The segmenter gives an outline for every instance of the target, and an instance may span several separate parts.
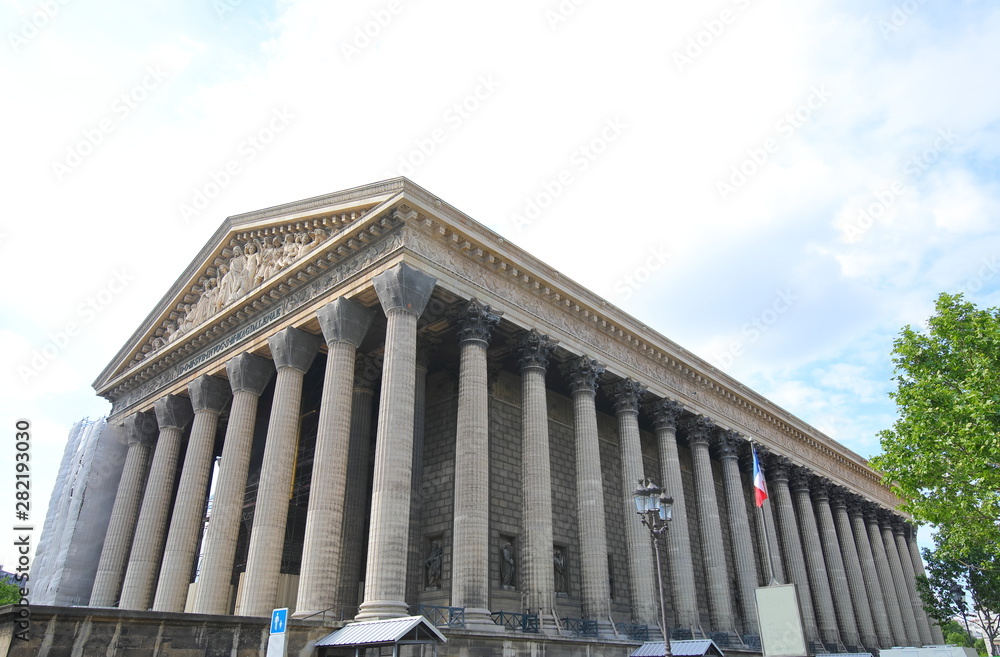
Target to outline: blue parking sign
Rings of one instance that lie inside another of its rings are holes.
[[[286,633],[288,608],[273,609],[271,619],[270,634],[282,634]]]

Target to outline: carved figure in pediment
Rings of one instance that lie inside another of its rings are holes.
[[[240,246],[233,246],[233,254],[229,261],[229,270],[227,274],[229,280],[227,294],[223,303],[227,305],[233,301],[243,296],[247,290],[247,259]]]
[[[246,243],[244,247],[244,256],[245,260],[244,273],[244,291],[248,291],[253,289],[263,281],[260,277],[261,271],[261,256],[259,246],[257,240],[251,240]]]
[[[209,318],[217,310],[218,282],[216,278],[210,278],[205,281],[204,290],[195,305],[194,313],[195,317],[194,321],[196,325]]]
[[[195,324],[191,304],[183,304],[181,307],[182,316],[178,320],[178,332],[185,332],[191,329]]]
[[[269,243],[265,241],[266,246],[261,255],[261,266],[262,272],[261,276],[262,280],[266,280],[279,271],[283,266],[283,243],[281,237],[275,236]]]
[[[282,248],[282,267],[288,266],[290,264],[298,257],[300,249],[300,245],[298,241],[298,235],[286,234]]]

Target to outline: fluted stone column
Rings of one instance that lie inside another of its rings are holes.
[[[128,438],[128,445],[125,460],[95,578],[89,607],[113,607],[118,599],[125,568],[132,543],[141,500],[144,492],[152,445],[157,432],[155,414],[147,412],[130,415],[124,422]]]
[[[911,524],[909,528],[910,530],[906,538],[907,546],[915,576],[926,576],[924,565],[920,553],[917,542],[917,527]],[[924,614],[928,621],[933,645],[939,645],[944,644],[944,638],[942,630],[935,620],[929,617],[924,610]]]
[[[417,320],[432,294],[436,280],[405,263],[400,264],[374,277],[373,282],[387,320],[381,396],[378,419],[364,600],[355,619],[364,620],[407,616],[405,596],[409,527],[408,512],[412,469]]]
[[[231,396],[229,383],[224,379],[203,374],[188,386],[194,418],[166,541],[153,607],[155,611],[183,612],[199,546],[213,460],[213,452],[219,415]]]
[[[921,646],[921,641],[907,584],[893,533],[892,524],[894,517],[891,512],[883,511],[880,515],[880,524],[883,541],[898,602],[906,633],[907,646]]]
[[[815,480],[812,489],[816,519],[819,529],[819,534],[839,625],[841,638],[848,647],[848,651],[858,651],[861,641],[846,570],[830,504],[829,491],[829,483],[824,480]]]
[[[289,326],[269,338],[268,342],[277,372],[273,401],[266,439],[244,577],[237,614],[248,616],[269,616],[277,603],[282,555],[299,437],[299,420],[304,376],[314,359],[320,345],[320,336]]]
[[[683,483],[676,434],[677,421],[682,411],[682,405],[675,400],[663,399],[650,404],[650,412],[658,443],[660,459],[662,487],[666,494],[674,499],[673,516],[669,530],[664,536],[670,577],[670,589],[673,594],[674,627],[701,631],[689,528],[686,498]]]
[[[766,541],[767,545],[760,546],[765,552],[770,552],[770,565],[772,569],[772,576],[777,583],[788,584],[789,580],[786,574],[778,533],[778,524],[773,508],[773,499],[769,498],[760,508],[760,512],[755,516],[760,530],[762,542]],[[770,456],[770,451],[765,447],[757,446],[758,459],[765,476],[766,481],[769,477],[765,464]]]
[[[841,643],[828,575],[819,538],[818,528],[810,496],[810,474],[803,468],[794,468],[791,482],[791,489],[798,513],[799,527],[801,532],[808,579],[813,598],[819,631],[824,644],[840,646]]]
[[[628,556],[632,610],[634,619],[638,622],[654,627],[658,626],[660,616],[657,612],[657,593],[651,573],[655,573],[649,531],[635,518],[631,517],[634,512],[633,492],[638,482],[645,479],[638,423],[638,406],[646,388],[629,378],[610,385],[607,392],[613,402],[618,422],[619,438],[622,468],[623,500]]]
[[[905,625],[902,616],[898,597],[893,580],[878,519],[878,507],[870,503],[865,509],[865,515],[868,537],[874,559],[876,572],[881,589],[892,635],[892,645],[901,646],[906,646],[908,642]]]
[[[719,504],[717,498],[709,448],[715,426],[707,417],[699,416],[686,424],[689,443],[691,447],[695,488],[703,557],[713,631],[735,632],[735,624],[732,610],[728,571],[725,557]]]
[[[892,625],[889,619],[887,604],[883,592],[878,573],[878,569],[872,549],[864,516],[865,504],[861,499],[855,496],[851,496],[846,499],[848,513],[853,531],[854,539],[857,547],[860,567],[863,574],[866,589],[878,640],[877,647],[888,648],[895,644]]]
[[[767,461],[769,493],[774,504],[779,527],[785,570],[789,580],[796,588],[802,619],[803,628],[807,641],[816,641],[820,640],[802,545],[800,529],[796,516],[789,487],[789,474],[790,462],[780,457],[773,456]]]
[[[916,586],[915,573],[906,541],[904,523],[898,520],[892,523],[892,530],[895,538],[898,557],[902,566],[903,580],[910,599],[919,636],[920,645],[927,645],[934,643],[927,617],[924,611]]]
[[[865,575],[862,569],[861,560],[854,538],[854,534],[848,514],[845,493],[839,489],[834,489],[830,495],[830,504],[835,525],[851,601],[855,611],[860,643],[869,651],[877,650],[880,644],[865,583]]]
[[[381,361],[371,356],[358,353],[355,363],[355,372],[351,414],[350,445],[347,473],[347,495],[345,504],[348,509],[361,509],[366,505],[369,476],[372,407],[374,399],[374,387],[381,374]],[[343,545],[339,604],[347,610],[358,607],[367,535],[365,531],[366,513],[360,512],[347,514],[343,527],[342,536]]]
[[[273,361],[248,353],[241,353],[229,360],[226,366],[229,384],[233,396],[216,483],[212,512],[205,533],[202,564],[193,607],[194,613],[215,614],[227,614],[230,610],[230,589],[242,511],[243,507],[259,397],[274,374]]]
[[[489,442],[487,368],[487,349],[492,329],[499,321],[499,316],[488,306],[473,299],[462,308],[458,320],[458,337],[460,344],[460,364],[455,462],[455,485],[452,568],[452,606],[465,607],[467,623],[491,624],[489,608],[489,560],[490,556],[489,515]]]
[[[607,619],[610,615],[610,596],[604,491],[596,416],[595,397],[598,379],[606,370],[595,360],[584,356],[564,364],[561,369],[568,382],[573,400],[577,507],[580,543],[580,569],[582,584],[582,613],[584,618]]]
[[[527,595],[527,612],[541,614],[544,620],[551,623],[554,602],[552,487],[551,482],[550,455],[545,374],[549,357],[557,343],[546,336],[531,329],[518,340],[519,358],[522,388],[522,469],[524,549],[522,557],[524,579],[522,586]]]
[[[185,428],[191,420],[193,414],[190,401],[186,398],[172,395],[167,395],[157,400],[154,405],[159,432],[133,542],[122,590],[120,609],[149,610],[152,601],[163,553],[168,518],[174,497],[178,461]]]
[[[741,441],[736,431],[720,431],[719,440],[719,453],[726,498],[733,558],[736,574],[737,594],[742,614],[744,634],[759,635],[759,625],[756,605],[757,571],[746,501],[746,488],[743,483],[739,468],[738,452]]]
[[[416,600],[418,593],[424,589],[426,579],[425,556],[425,540],[421,532],[421,515],[423,507],[422,491],[426,412],[426,384],[430,353],[439,340],[418,334],[417,344],[416,371],[414,395],[414,441],[411,482],[409,545],[407,588],[407,600]]]
[[[328,351],[319,415],[302,556],[298,594],[294,617],[310,617],[335,607],[340,577],[341,555],[341,535],[345,513],[346,479],[350,442],[351,408],[356,351],[374,319],[375,311],[357,302],[341,297],[318,309],[317,314]]]

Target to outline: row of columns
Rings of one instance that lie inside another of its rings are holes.
[[[204,535],[204,561],[194,603],[195,613],[226,613],[259,396],[276,372],[275,388],[238,615],[268,616],[276,600],[297,440],[303,378],[320,347],[320,336],[288,327],[268,339],[273,360],[240,353],[226,364],[228,380],[204,375],[189,385],[189,398],[168,395],[154,404],[154,413],[137,413],[128,419],[129,449],[91,601],[93,607],[119,604],[122,608],[182,611],[197,550],[219,413],[232,398],[211,520]],[[812,485],[808,474],[774,458],[769,465],[774,512],[766,505],[766,534],[782,547],[773,565],[776,578],[796,583],[809,637],[840,646],[930,643],[934,638],[913,586],[913,574],[923,569],[912,542],[870,514],[864,521],[840,495]],[[652,417],[660,458],[660,477],[676,500],[674,519],[666,540],[675,625],[701,631],[701,607],[707,607],[712,629],[737,634],[737,614],[745,634],[758,633],[754,590],[759,584],[738,450],[743,439],[702,417],[685,418],[680,403],[662,398],[644,406]],[[354,596],[360,541],[342,539],[361,532],[362,514],[344,513],[363,501],[370,413],[377,368],[357,352],[376,310],[339,298],[317,311],[327,353],[296,616],[314,615]],[[417,377],[417,321],[437,281],[404,263],[373,278],[387,323],[375,455],[364,599],[357,620],[401,616],[407,614],[407,563],[414,546],[408,510],[414,496]],[[489,626],[489,448],[487,348],[500,314],[472,299],[457,317],[460,365],[455,474],[454,540],[451,605],[465,607],[468,624]],[[528,610],[542,614],[543,623],[554,621],[552,502],[545,375],[555,341],[530,329],[517,343],[522,384],[523,578]],[[606,524],[595,398],[603,367],[585,354],[561,365],[573,399],[582,615],[603,621],[611,618]],[[627,378],[606,387],[618,421],[625,518],[631,518],[631,488],[645,476],[638,421],[646,389]],[[625,523],[633,620],[655,626],[658,618],[649,535],[638,521]],[[677,440],[680,423],[690,445],[707,600],[699,601]],[[726,504],[717,500],[710,445],[717,444]],[[172,486],[186,426],[194,418],[176,497]],[[736,580],[732,595],[720,510],[725,510]]]
[[[766,462],[769,486],[781,537],[781,557],[790,582],[796,585],[807,638],[837,650],[862,646],[870,648],[939,643],[943,640],[939,628],[931,623],[923,609],[915,585],[915,574],[922,567],[916,547],[915,535],[892,513],[834,487],[780,457],[770,457]]]

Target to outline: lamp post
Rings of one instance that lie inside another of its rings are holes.
[[[967,604],[964,590],[957,584],[951,588],[950,593],[952,599],[960,610],[961,611],[969,639],[972,640],[971,630],[970,630],[967,611]]]
[[[672,519],[673,498],[668,496],[654,483],[647,479],[640,480],[637,487],[633,493],[637,511],[643,525],[649,529],[654,547],[662,625],[664,636],[664,657],[672,657],[670,642],[669,629],[667,625],[663,579],[661,569],[658,538],[668,530],[669,523]]]

